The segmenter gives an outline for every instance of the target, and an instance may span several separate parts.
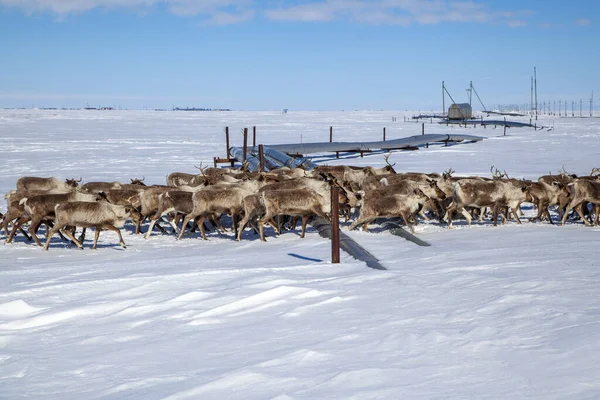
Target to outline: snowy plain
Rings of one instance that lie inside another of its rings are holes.
[[[133,234],[130,224],[122,232],[128,249],[119,248],[115,234],[103,232],[96,252],[88,239],[82,252],[54,238],[48,253],[18,236],[11,245],[0,244],[0,399],[447,399],[600,399],[600,312],[599,229],[573,222],[563,226],[525,222],[497,226],[459,221],[452,231],[436,222],[419,224],[415,232],[432,247],[418,247],[373,224],[370,232],[345,232],[378,258],[387,271],[372,270],[343,252],[341,264],[330,264],[330,244],[311,229],[304,240],[291,231],[262,243],[248,230],[242,242],[233,241],[233,234],[210,233],[208,242],[193,233],[179,242],[171,235],[154,234],[149,240]],[[372,111],[320,112],[208,112],[0,110],[0,194],[11,190],[20,176],[49,176],[126,182],[144,176],[147,183],[164,184],[168,172],[196,172],[195,165],[212,165],[213,156],[225,157],[224,126],[230,127],[233,146],[242,144],[241,128],[257,126],[257,142],[265,144],[328,141],[330,125],[336,141],[381,140],[383,126],[389,139],[421,134],[421,124],[403,120],[413,112]],[[504,137],[502,129],[448,127],[426,121],[425,133],[459,133],[486,136],[482,142],[391,153],[390,160],[398,171],[442,172],[452,167],[458,175],[489,176],[492,165],[514,177],[533,179],[564,168],[571,173],[587,174],[600,164],[600,119],[541,116],[537,123],[554,129],[511,128]],[[384,166],[384,152],[361,157],[355,154],[314,157],[316,163]]]

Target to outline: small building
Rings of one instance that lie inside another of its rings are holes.
[[[460,103],[458,104],[454,103],[449,107],[448,112],[448,119],[453,120],[461,120],[470,119],[473,117],[471,104],[465,103]]]

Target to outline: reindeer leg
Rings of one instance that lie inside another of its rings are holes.
[[[103,228],[114,231],[116,232],[119,238],[119,244],[120,244],[122,248],[127,248],[122,236],[120,229],[117,228],[109,224],[104,226],[103,227]],[[97,228],[96,232],[99,232],[96,234],[100,235],[99,234],[100,229]]]
[[[499,208],[500,208],[499,204],[494,204],[492,211],[493,226],[497,226],[497,220],[499,212]]]
[[[97,248],[97,243],[99,236],[101,228],[99,227],[95,227],[95,231],[94,240],[92,248],[92,250],[96,250]]]
[[[66,236],[70,238],[73,242],[79,249],[83,249],[83,245],[76,239],[74,235],[69,229],[66,229],[63,231]],[[51,232],[56,228],[56,225],[55,228],[53,228]],[[49,243],[49,242],[50,241],[46,242]]]
[[[53,235],[59,231],[59,227],[55,225],[49,232],[47,236],[46,242],[44,248],[46,251],[49,249],[49,245]]]
[[[564,226],[565,223],[569,213],[574,206],[578,205],[580,204],[576,204],[576,200],[575,199],[569,203],[565,209],[561,220],[561,226]]]
[[[30,218],[26,217],[28,216],[22,215],[17,221],[13,222],[13,227],[8,238],[7,237],[6,244],[11,243],[17,231],[21,226],[24,223]]]
[[[83,226],[81,235],[79,237],[79,242],[83,245],[85,238],[86,231],[86,227],[84,227]],[[73,235],[75,234],[76,228],[77,227],[73,227]]]
[[[310,216],[304,215],[302,217],[302,230],[300,238],[304,238],[305,236],[306,227],[309,217]]]
[[[265,222],[269,221],[273,221],[274,223],[273,219],[274,215],[271,214],[267,211],[263,217],[258,220],[258,224],[261,240],[262,241],[266,241],[264,233],[264,226]],[[275,225],[275,229],[277,229],[276,226],[278,225]]]
[[[591,226],[590,222],[589,222],[587,217],[585,216],[583,212],[582,206],[581,204],[577,206],[576,205],[575,210],[582,219],[586,226]]]
[[[199,215],[193,215],[195,214],[191,213],[187,215],[186,215],[184,219],[182,224],[182,228],[177,238],[180,241],[186,229],[187,225],[190,220],[194,219]]]
[[[204,222],[206,218],[206,216],[202,216],[199,221],[198,224],[198,225],[200,228],[201,233],[203,240],[207,240],[207,238],[205,232],[204,226]]]

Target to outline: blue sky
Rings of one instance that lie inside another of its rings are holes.
[[[600,45],[600,4],[597,0],[557,1],[552,0],[490,1],[396,0],[264,0],[0,0],[0,107],[59,107],[110,106],[138,109],[194,106],[246,110],[351,110],[355,109],[418,110],[441,109],[441,81],[457,102],[467,101],[467,88],[471,80],[488,109],[497,104],[528,104],[533,66],[537,67],[538,101],[584,101],[588,108],[592,89],[600,99]]]

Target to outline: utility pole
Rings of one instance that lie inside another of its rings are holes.
[[[534,67],[534,78],[535,96],[535,118],[537,122],[538,113],[538,109],[537,94],[537,82],[536,71],[536,67]]]
[[[533,76],[531,76],[530,94],[530,115],[533,114]]]
[[[442,90],[443,102],[442,111],[442,115],[446,112],[445,103],[445,90],[444,81],[442,81]]]

